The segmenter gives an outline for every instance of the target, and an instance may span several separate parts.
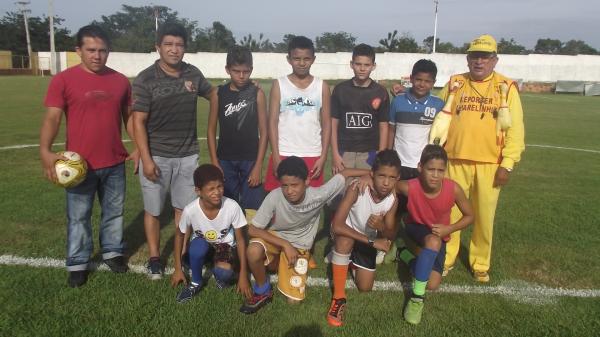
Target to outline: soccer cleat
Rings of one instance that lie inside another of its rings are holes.
[[[79,271],[69,271],[68,279],[68,283],[69,287],[74,288],[76,288],[84,285],[87,281],[88,271],[86,270],[81,270]]]
[[[487,271],[474,271],[473,273],[473,277],[477,282],[486,283],[490,281],[490,277]]]
[[[123,256],[117,256],[112,258],[104,260],[104,263],[110,268],[112,272],[117,273],[124,273],[128,271],[128,265],[127,265]]]
[[[330,326],[339,327],[343,325],[343,318],[346,306],[346,298],[341,298],[337,299],[333,298],[327,316],[327,321]]]
[[[194,285],[190,283],[190,285],[183,288],[178,294],[176,299],[178,303],[184,303],[190,300],[201,291],[201,286],[199,285]]]
[[[308,261],[308,268],[312,270],[318,268],[318,265],[316,261],[313,257],[312,255],[311,255]]]
[[[385,251],[378,250],[377,252],[376,259],[376,265],[378,265],[382,264],[386,255]]]
[[[451,270],[453,270],[454,266],[452,265],[450,266],[444,266],[442,274],[442,277],[446,277]]]
[[[153,257],[154,258],[150,258],[147,264],[147,269],[148,277],[152,280],[158,280],[162,278],[162,266],[160,261],[159,258]]]
[[[273,295],[272,290],[270,290],[263,295],[254,294],[250,299],[246,300],[239,310],[245,314],[254,314],[264,306],[270,302],[271,302]]]
[[[392,242],[392,244],[389,251],[385,254],[385,256],[383,260],[383,264],[389,264],[395,262],[397,259],[398,247],[396,243],[397,242]]]
[[[420,323],[422,316],[424,304],[424,299],[420,297],[413,296],[408,302],[405,309],[404,314],[405,319],[408,323],[416,325]]]

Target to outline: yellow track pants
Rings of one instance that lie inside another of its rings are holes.
[[[462,160],[449,160],[448,167],[448,176],[461,186],[466,196],[471,202],[474,213],[474,221],[469,250],[469,263],[472,271],[488,271],[490,266],[494,219],[500,188],[493,186],[495,174],[499,165],[494,163],[485,163]],[[445,266],[452,266],[455,262],[460,246],[460,230],[452,233],[446,247],[446,253]],[[451,213],[451,223],[458,221],[462,215],[458,208],[454,206]]]

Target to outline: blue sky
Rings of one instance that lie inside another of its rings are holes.
[[[434,0],[393,1],[387,0],[356,1],[352,0],[302,0],[298,1],[272,0],[241,1],[237,0],[218,1],[165,0],[144,1],[128,0],[127,4],[134,6],[161,4],[179,12],[180,16],[197,21],[200,27],[210,26],[213,21],[220,21],[230,28],[238,40],[250,33],[254,36],[262,33],[273,42],[279,42],[286,33],[307,36],[313,38],[324,32],[346,31],[357,37],[357,41],[377,45],[379,40],[394,30],[409,33],[421,44],[423,39],[433,34],[434,20]],[[557,38],[564,42],[571,39],[583,40],[596,49],[600,49],[600,1],[592,0],[504,0],[500,1],[470,0],[439,0],[438,35],[441,41],[448,41],[460,45],[483,33],[489,33],[498,38],[513,38],[519,43],[532,49],[538,38]],[[71,0],[54,0],[55,14],[66,20],[63,25],[73,31],[95,19],[100,19],[101,15],[109,15],[119,11],[124,0],[79,1]],[[30,8],[36,17],[48,13],[48,0],[31,0]],[[4,0],[0,2],[0,13],[17,10],[14,1]]]

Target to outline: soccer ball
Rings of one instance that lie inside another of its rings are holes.
[[[56,184],[62,187],[67,188],[74,187],[82,182],[86,178],[87,168],[86,162],[78,153],[71,151],[62,151],[57,153],[69,159],[67,160],[60,159],[56,161],[55,166],[56,173],[58,178]]]

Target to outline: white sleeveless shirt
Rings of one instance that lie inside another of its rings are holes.
[[[278,128],[279,152],[283,156],[316,157],[320,156],[322,150],[320,113],[322,105],[322,80],[314,76],[312,83],[306,89],[301,89],[296,86],[289,80],[287,76],[282,76],[278,80],[280,91],[280,110]]]
[[[379,215],[385,215],[392,207],[396,198],[395,193],[391,193],[378,203],[373,200],[371,188],[370,188],[361,195],[359,193],[357,200],[352,207],[346,220],[347,225],[357,231],[368,236],[375,236],[376,230],[368,226],[367,225],[367,221],[372,214]]]

